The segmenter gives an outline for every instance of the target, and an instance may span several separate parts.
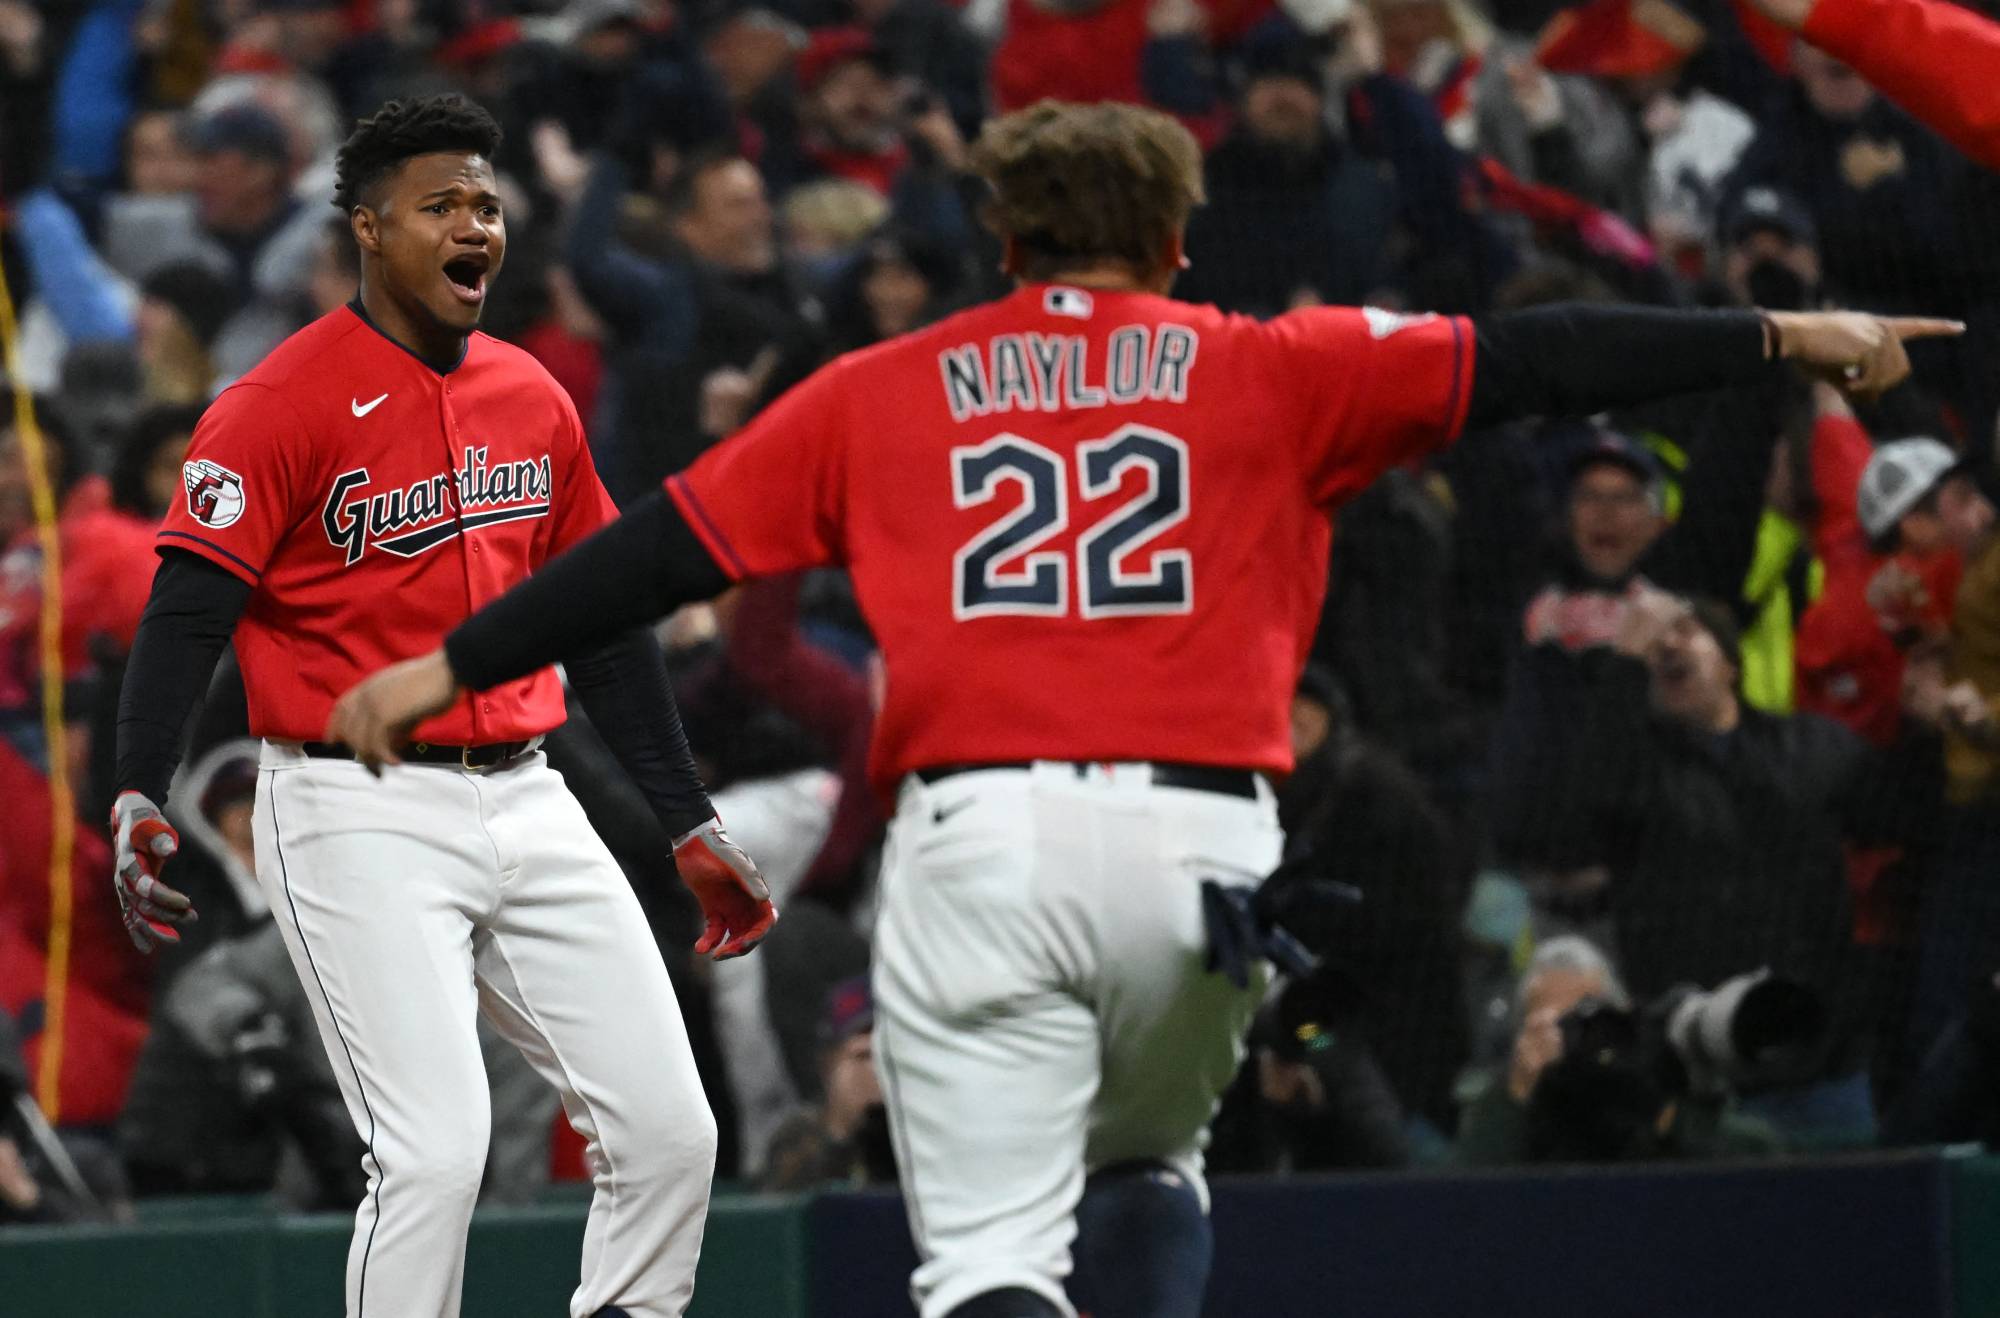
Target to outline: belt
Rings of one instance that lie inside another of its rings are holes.
[[[501,767],[536,748],[540,738],[470,746],[413,743],[399,752],[403,763],[426,764],[456,767],[468,772],[480,773]],[[301,752],[309,757],[351,761],[355,759],[353,751],[342,743],[306,742],[300,745]]]
[[[1257,799],[1258,774],[1249,770],[1187,764],[1149,762],[1152,785],[1202,791],[1250,799]],[[1029,770],[1037,763],[1068,764],[1081,779],[1096,762],[1076,761],[1014,762],[944,764],[915,770],[915,776],[927,785],[961,774],[999,770]]]

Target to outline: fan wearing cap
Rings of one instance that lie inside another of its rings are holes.
[[[828,993],[826,1008],[819,1025],[821,1104],[794,1114],[771,1136],[759,1189],[781,1192],[807,1191],[831,1185],[887,1184],[895,1181],[895,1160],[886,1120],[882,1088],[873,1064],[874,1001],[865,975],[835,984]]]
[[[1709,541],[1714,533],[1698,516],[1675,527],[1667,518],[1665,470],[1652,450],[1630,436],[1601,426],[1583,428],[1569,458],[1564,549],[1558,573],[1530,600],[1522,616],[1522,649],[1509,674],[1490,758],[1496,840],[1509,860],[1532,864],[1545,859],[1556,814],[1545,807],[1564,771],[1578,734],[1576,714],[1591,688],[1594,655],[1610,644],[1637,593],[1649,585],[1643,566],[1671,529],[1677,539]],[[1715,575],[1740,582],[1747,552],[1737,552]],[[1717,503],[1696,493],[1684,499],[1691,516]]]
[[[1802,311],[1820,305],[1822,276],[1817,230],[1810,214],[1796,196],[1783,189],[1764,185],[1745,189],[1725,219],[1722,281],[1736,305]]]
[[[1956,468],[1956,458],[1934,440],[1899,440],[1876,448],[1849,409],[1820,389],[1812,438],[1813,553],[1824,569],[1824,586],[1799,618],[1793,654],[1796,708],[1840,721],[1877,746],[1891,743],[1902,728],[1905,649],[1921,639],[1933,644],[1946,633],[1963,563],[1958,551],[1943,542],[1933,519],[1916,510],[1934,486],[1911,467]],[[1908,537],[1899,527],[1904,512],[1912,512]]]
[[[1919,437],[1882,445],[1864,471],[1858,497],[1859,515],[1877,553],[1898,555],[1868,582],[1868,601],[1886,630],[1909,637],[1938,639],[1941,628],[1948,626],[1948,647],[1924,647],[1912,656],[1911,667],[1920,677],[1933,678],[1921,662],[1934,657],[1944,665],[1933,679],[1941,684],[1949,732],[1947,760],[1952,798],[1961,803],[1987,801],[2000,783],[2000,752],[1986,723],[2000,703],[2000,535],[1995,534],[1996,509],[1956,453],[1935,439]],[[1901,566],[1908,559],[1922,563],[1941,558],[1962,560],[1963,573],[1954,596],[1940,599],[1921,572]]]

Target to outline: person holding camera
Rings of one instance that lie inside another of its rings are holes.
[[[1461,1162],[1487,1166],[1534,1162],[1622,1160],[1643,1157],[1690,1158],[1766,1155],[1782,1151],[1782,1139],[1765,1123],[1739,1111],[1725,1084],[1692,1084],[1679,1046],[1654,1009],[1638,1013],[1611,963],[1593,943],[1575,935],[1544,942],[1519,981],[1515,1006],[1516,1034],[1509,1059],[1483,1077],[1462,1115],[1457,1150]]]

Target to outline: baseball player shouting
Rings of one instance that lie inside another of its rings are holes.
[[[1202,176],[1196,144],[1172,119],[1132,106],[1043,103],[990,124],[974,153],[1017,292],[908,336],[834,361],[608,528],[455,630],[438,652],[394,667],[341,698],[329,729],[368,761],[394,763],[414,721],[742,577],[844,563],[887,664],[873,768],[898,801],[884,873],[875,978],[877,1055],[921,1264],[913,1285],[924,1318],[1041,1318],[1074,1313],[1064,1287],[1078,1218],[1096,1318],[1184,1318],[1198,1313],[1210,1253],[1200,1144],[1260,989],[1205,972],[1204,879],[1252,885],[1280,859],[1270,777],[1289,769],[1288,708],[1324,594],[1331,511],[1389,466],[1423,457],[1469,427],[1754,380],[1785,356],[1872,390],[1907,373],[1902,337],[1958,330],[1947,321],[1555,307],[1478,319],[1312,308],[1262,323],[1167,299]]]
[[[667,974],[628,883],[536,745],[565,716],[561,685],[546,664],[437,710],[397,768],[377,778],[344,747],[318,742],[336,694],[382,664],[430,651],[453,626],[613,517],[568,396],[528,355],[474,331],[505,253],[506,233],[491,162],[500,131],[484,110],[456,96],[386,104],[339,151],[337,204],[348,214],[364,267],[358,300],[299,331],[207,409],[187,456],[184,499],[158,533],[161,564],[131,658],[119,712],[116,882],[134,940],[144,949],[195,915],[159,875],[177,840],[159,812],[189,712],[232,630],[248,693],[251,732],[265,739],[254,818],[257,868],[363,1140],[368,1181],[347,1263],[348,1318],[446,1318],[458,1314],[466,1235],[488,1142],[488,1096],[473,1016],[480,1010],[559,1091],[570,1120],[586,1138],[596,1186],[571,1314],[681,1315],[690,1296],[712,1174],[716,1135]],[[749,950],[776,917],[756,868],[723,834],[696,776],[657,647],[645,629],[624,629],[562,654],[584,707],[675,838],[675,862],[708,917],[697,951],[726,957]]]

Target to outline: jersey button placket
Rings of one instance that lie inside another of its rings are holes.
[[[464,525],[460,460],[462,446],[452,402],[453,382],[446,376],[439,395],[440,434],[446,445],[447,468],[454,473],[451,488],[455,516],[459,523],[459,535],[455,537],[466,601],[465,616],[469,617],[475,610],[477,594],[475,589],[469,552],[478,552],[478,545],[471,540],[471,533]],[[471,743],[478,744],[486,740],[483,714],[492,714],[491,700],[469,700],[472,723]]]

